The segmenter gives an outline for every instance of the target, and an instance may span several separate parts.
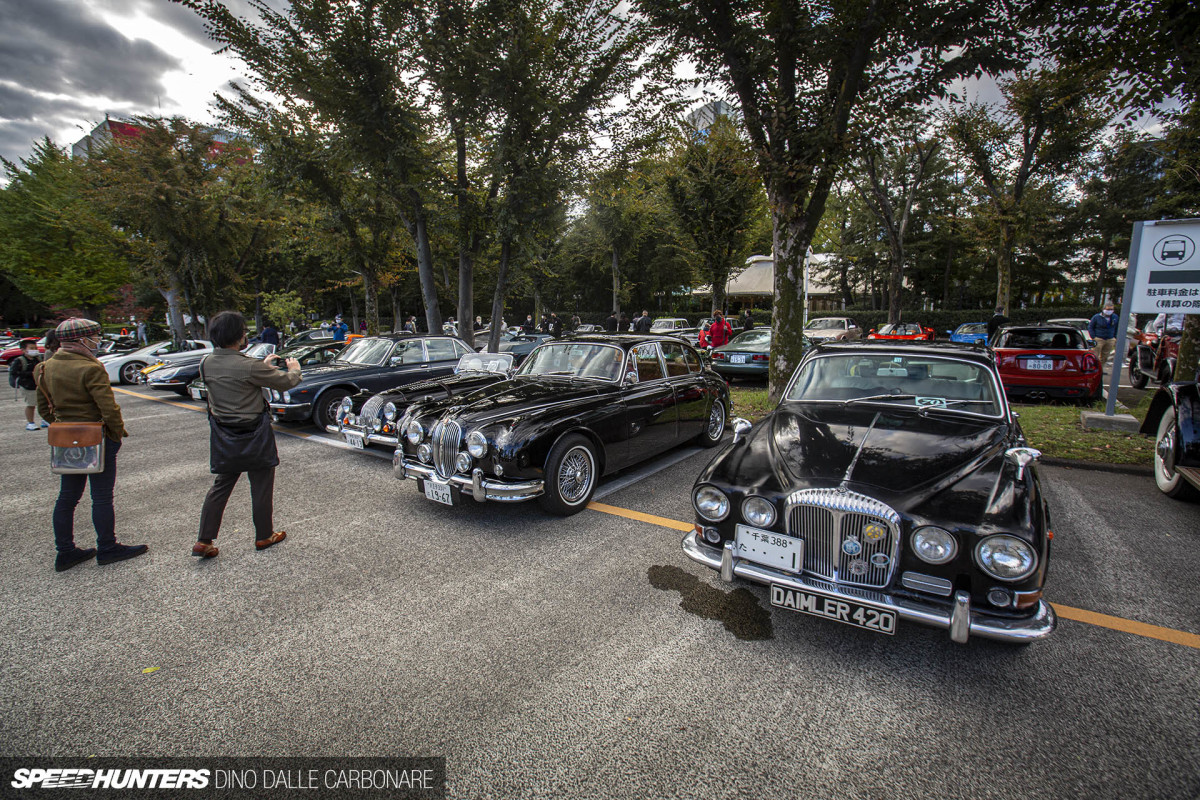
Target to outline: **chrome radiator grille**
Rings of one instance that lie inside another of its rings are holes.
[[[834,488],[796,491],[786,501],[788,534],[805,540],[804,557],[804,572],[840,583],[879,588],[888,585],[896,567],[899,539],[899,514],[888,506],[872,498],[852,492],[840,492]]]
[[[434,465],[438,476],[447,481],[455,472],[455,463],[462,440],[462,427],[457,422],[442,420],[434,426],[431,437]]]
[[[364,404],[359,413],[363,422],[369,426],[371,421],[380,416],[381,411],[385,401],[382,394],[377,394],[370,397]]]

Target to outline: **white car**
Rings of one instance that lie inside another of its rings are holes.
[[[167,341],[159,342],[129,353],[100,356],[99,360],[105,367],[111,383],[128,384],[136,383],[138,374],[146,367],[159,362],[168,360],[173,355],[206,350],[210,352],[214,349],[212,343],[204,340],[186,340],[182,349]]]

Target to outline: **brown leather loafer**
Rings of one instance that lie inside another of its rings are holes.
[[[211,558],[218,555],[219,549],[213,544],[198,541],[192,548],[191,555],[202,558]]]
[[[272,546],[284,540],[287,535],[285,531],[276,531],[269,537],[265,539],[255,541],[255,546],[257,550],[262,550]]]

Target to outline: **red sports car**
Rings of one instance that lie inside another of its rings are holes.
[[[1086,403],[1101,398],[1102,373],[1100,364],[1087,345],[1086,339],[1076,328],[1065,326],[1041,326],[1009,327],[999,332],[993,348],[1002,382],[1010,399],[1035,401],[1053,398],[1075,399]]]
[[[918,323],[899,323],[895,324],[884,324],[878,330],[872,329],[867,336],[868,340],[931,341],[935,341],[935,331]]]

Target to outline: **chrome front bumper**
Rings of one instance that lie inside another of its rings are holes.
[[[933,605],[926,605],[904,598],[884,596],[883,601],[869,600],[858,594],[843,592],[824,581],[814,582],[802,575],[796,575],[733,557],[732,541],[720,550],[700,540],[698,532],[692,531],[685,535],[682,542],[684,553],[693,561],[720,572],[722,579],[728,581],[739,577],[765,585],[776,585],[840,599],[859,604],[893,611],[899,619],[948,630],[953,641],[964,644],[971,635],[1008,643],[1023,644],[1045,638],[1055,629],[1057,622],[1055,613],[1049,604],[1040,599],[1033,616],[1022,619],[1000,618],[972,611],[968,593],[960,591],[955,594],[951,610]]]
[[[469,493],[478,503],[490,500],[502,502],[520,502],[532,499],[544,494],[544,481],[540,479],[521,481],[503,481],[484,477],[483,471],[478,468],[473,469],[471,475],[456,474],[446,481],[437,475],[433,467],[419,462],[405,460],[399,452],[393,455],[393,471],[396,479],[403,480],[409,478],[426,480],[458,486],[464,492]]]
[[[375,444],[387,446],[394,448],[399,444],[398,436],[385,434],[373,431],[369,433],[363,428],[353,427],[349,427],[342,425],[331,425],[325,427],[327,432],[345,436],[343,435],[347,432],[354,433],[362,437],[364,442],[371,444]]]

